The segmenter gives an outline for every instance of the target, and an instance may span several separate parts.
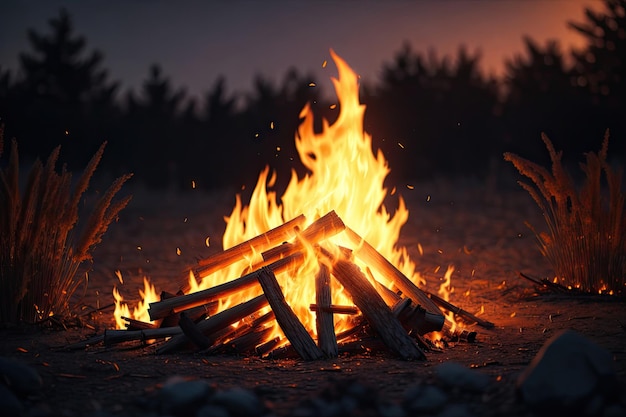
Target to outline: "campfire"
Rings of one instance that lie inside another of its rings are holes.
[[[166,339],[158,348],[159,353],[171,352],[191,344],[208,352],[235,352],[279,356],[296,356],[306,360],[335,357],[342,351],[385,349],[404,359],[424,359],[425,336],[443,331],[470,341],[475,333],[457,331],[454,316],[488,327],[493,325],[451,304],[448,290],[453,268],[449,267],[439,296],[420,289],[425,283],[406,249],[397,245],[401,229],[408,219],[408,211],[401,196],[397,196],[398,206],[391,211],[383,203],[396,193],[396,189],[386,190],[384,182],[390,171],[382,152],[373,153],[371,138],[363,129],[364,106],[358,102],[358,76],[341,58],[331,51],[339,76],[332,80],[338,97],[339,115],[332,125],[325,121],[321,133],[315,133],[311,108],[307,104],[301,113],[302,121],[296,136],[296,145],[301,161],[310,173],[301,178],[294,172],[284,193],[279,197],[271,189],[277,180],[267,167],[260,175],[248,205],[244,205],[238,195],[223,236],[223,251],[201,260],[180,285],[177,294],[162,292],[160,297],[147,280],[142,299],[132,313],[115,288],[117,330],[109,330],[102,336],[105,344],[136,340]]]

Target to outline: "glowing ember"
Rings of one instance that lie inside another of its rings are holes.
[[[275,174],[267,167],[260,174],[248,205],[244,205],[238,195],[232,213],[226,219],[226,227],[223,237],[223,248],[226,249],[257,236],[302,214],[306,217],[307,226],[321,216],[334,210],[340,218],[417,285],[424,284],[423,280],[415,271],[415,264],[410,260],[406,248],[396,247],[402,225],[406,223],[409,214],[402,197],[398,197],[398,206],[392,215],[383,203],[385,198],[392,194],[383,186],[390,169],[381,151],[373,152],[371,136],[363,131],[364,105],[360,104],[358,96],[358,77],[341,58],[331,51],[331,55],[338,69],[338,79],[332,79],[338,98],[339,116],[333,125],[324,120],[322,133],[315,133],[313,112],[308,104],[301,112],[302,121],[294,141],[301,160],[310,173],[299,179],[294,171],[283,195],[278,199],[275,191],[270,191],[276,181]],[[278,279],[288,303],[311,334],[315,335],[315,316],[308,306],[315,303],[315,275],[319,267],[314,256],[307,261],[293,278],[279,273]],[[216,286],[240,277],[246,268],[261,261],[261,255],[257,253],[247,259],[243,259],[216,272],[197,277],[190,274],[189,287],[192,292]],[[220,310],[242,303],[261,293],[261,288],[256,286],[220,300]],[[335,280],[331,280],[333,305],[352,305],[352,302]],[[335,329],[340,332],[349,325],[347,316],[335,315]],[[348,238],[341,233],[330,240],[337,245],[350,247]],[[148,321],[141,308],[151,301],[145,301],[134,310],[133,318]],[[116,318],[122,314],[121,298],[115,289],[116,303]],[[375,279],[391,288],[387,278],[375,275]],[[452,268],[445,274],[449,283]],[[273,337],[283,335],[278,328]],[[360,265],[365,271],[366,265]]]

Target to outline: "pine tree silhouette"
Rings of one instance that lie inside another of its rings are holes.
[[[26,155],[44,157],[57,145],[62,144],[63,159],[71,166],[84,163],[85,156],[93,153],[107,136],[106,126],[113,115],[113,101],[119,84],[107,82],[108,72],[100,67],[104,57],[97,49],[87,53],[85,37],[74,35],[74,27],[70,16],[65,10],[61,10],[59,16],[48,21],[52,32],[48,34],[42,34],[30,29],[27,34],[32,50],[19,55],[20,67],[11,93],[6,120],[9,135],[17,137],[22,153]]]

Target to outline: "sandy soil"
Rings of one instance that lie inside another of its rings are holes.
[[[31,365],[41,373],[45,384],[41,392],[28,400],[32,404],[64,415],[82,415],[101,409],[123,415],[139,415],[145,407],[145,400],[169,377],[176,375],[205,378],[219,387],[242,386],[255,389],[278,415],[287,415],[299,402],[316,395],[333,381],[359,380],[372,387],[386,400],[399,402],[408,387],[432,378],[432,368],[439,363],[452,360],[477,368],[493,377],[494,384],[486,394],[457,399],[469,403],[477,415],[528,415],[528,411],[514,399],[514,380],[547,339],[561,329],[577,330],[613,353],[622,382],[626,382],[626,303],[607,297],[567,297],[551,295],[535,296],[532,284],[517,277],[520,271],[541,278],[550,276],[550,268],[537,249],[533,236],[524,222],[542,225],[540,214],[528,196],[516,187],[503,190],[470,182],[462,184],[428,183],[403,192],[411,214],[400,241],[418,264],[418,271],[428,278],[427,289],[436,291],[447,265],[454,264],[452,303],[473,313],[485,308],[482,317],[497,324],[493,330],[471,327],[478,332],[476,343],[459,343],[440,352],[428,352],[425,362],[407,362],[396,359],[389,353],[347,355],[331,361],[269,360],[224,355],[212,356],[190,353],[156,356],[154,346],[127,345],[106,349],[100,346],[69,352],[57,349],[112,327],[112,309],[107,309],[87,320],[93,328],[75,328],[67,330],[2,329],[0,355],[15,357]],[[208,195],[199,192],[185,194],[136,192],[134,201],[108,233],[96,251],[85,302],[91,306],[111,304],[113,285],[121,286],[114,272],[119,269],[124,277],[123,294],[128,298],[134,298],[144,275],[149,276],[159,290],[176,291],[182,272],[197,259],[219,250],[224,221],[234,202],[234,192],[227,191]],[[211,247],[204,245],[209,235]]]

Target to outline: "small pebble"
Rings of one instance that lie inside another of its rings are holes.
[[[14,393],[5,386],[4,384],[0,383],[0,417],[19,417],[23,415],[24,411],[24,407]]]
[[[200,380],[185,381],[175,380],[171,380],[164,385],[159,394],[160,408],[162,412],[168,414],[176,416],[189,416],[197,409],[206,402],[211,393],[212,389],[210,385],[204,381]]]
[[[456,362],[445,362],[435,367],[435,374],[438,380],[448,387],[453,388],[458,388],[465,391],[476,392],[484,392],[489,384],[489,377],[481,372],[468,368]]]
[[[204,405],[196,412],[195,417],[231,417],[227,410],[219,406],[213,405]]]
[[[265,408],[260,399],[252,391],[238,387],[227,390],[217,392],[211,397],[210,402],[212,404],[221,406],[227,410],[232,417],[245,417],[262,416]]]
[[[0,357],[0,374],[1,378],[12,391],[19,395],[26,394],[31,394],[40,390],[43,385],[43,382],[41,377],[36,370],[29,366],[15,360],[3,357]]]
[[[438,416],[439,417],[473,417],[473,415],[465,404],[451,404],[446,406]]]
[[[430,385],[417,385],[405,391],[404,398],[404,405],[407,410],[413,413],[426,413],[438,411],[448,402],[448,395],[438,387]]]

